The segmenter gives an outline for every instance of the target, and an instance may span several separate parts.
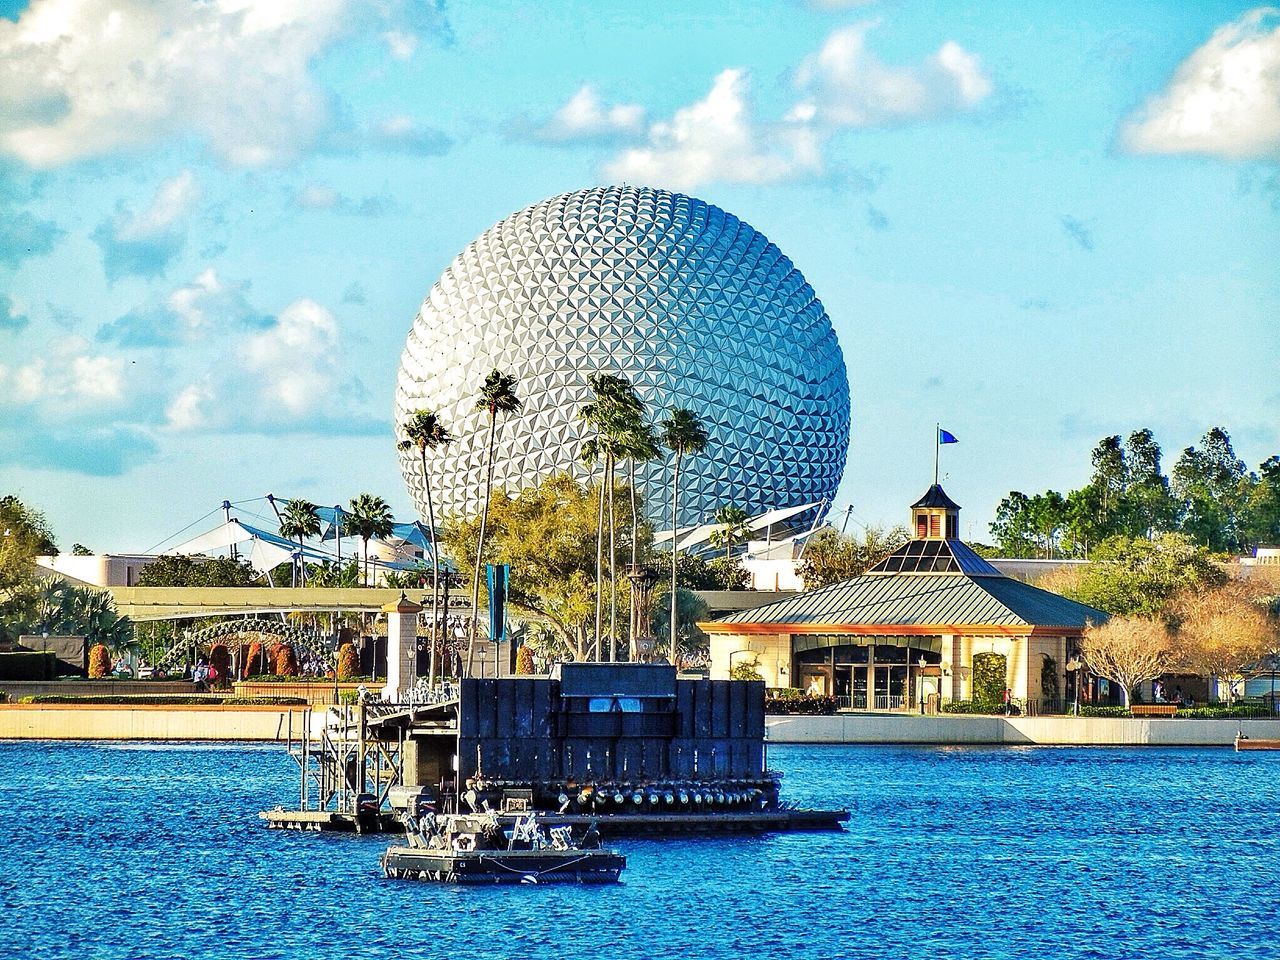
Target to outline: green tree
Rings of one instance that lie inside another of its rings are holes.
[[[71,552],[73,556],[93,556],[93,551],[79,542],[73,544]]]
[[[201,587],[228,587],[249,586],[259,579],[259,575],[246,560],[227,557],[211,557],[183,555],[164,555],[156,558],[148,563],[139,574],[138,585],[149,587],[176,586]]]
[[[34,573],[36,556],[55,554],[59,552],[43,513],[26,506],[15,495],[0,496],[0,606],[13,600],[30,584]]]
[[[1161,467],[1162,451],[1151,430],[1144,428],[1130,434],[1126,442],[1127,483],[1125,492],[1127,531],[1129,535],[1151,537],[1177,528],[1178,508],[1170,490],[1170,484]]]
[[[661,443],[673,454],[671,529],[672,540],[669,636],[671,645],[670,658],[672,663],[676,663],[678,628],[677,620],[678,574],[678,546],[680,526],[679,515],[679,479],[683,457],[700,454],[709,443],[709,437],[701,422],[693,412],[684,408],[670,407],[668,418],[661,423]]]
[[[644,406],[626,377],[598,373],[587,378],[594,399],[583,406],[578,418],[594,433],[582,445],[581,459],[588,464],[600,464],[602,469],[598,514],[596,644],[601,647],[603,613],[604,547],[606,524],[608,529],[609,549],[608,574],[610,599],[609,661],[616,660],[616,609],[617,605],[615,472],[616,460],[627,456],[631,447],[639,443],[638,433],[643,427]]]
[[[707,637],[696,624],[709,618],[709,610],[705,601],[692,589],[677,588],[676,599],[677,618],[676,657],[669,662],[679,665],[681,655],[691,660],[707,655],[709,643]],[[672,600],[669,591],[665,591],[655,598],[652,628],[660,643],[671,649],[670,621],[668,615]]]
[[[343,523],[345,530],[361,539],[363,546],[364,569],[363,574],[364,585],[369,587],[369,541],[374,538],[383,539],[390,535],[393,527],[393,519],[389,504],[382,497],[367,493],[362,493],[351,499]]]
[[[1247,543],[1252,545],[1280,543],[1280,456],[1272,456],[1260,465],[1257,479],[1249,491],[1244,510],[1244,536]]]
[[[119,616],[110,591],[85,588],[67,587],[64,593],[61,627],[68,632],[84,636],[88,645],[101,644],[116,654],[128,649],[134,644],[134,627],[128,617]]]
[[[825,526],[808,539],[804,546],[798,569],[807,591],[851,579],[860,575],[908,541],[908,533],[904,527],[897,526],[887,530],[876,525],[866,528],[860,537],[841,534],[833,528]]]
[[[1243,462],[1235,454],[1228,433],[1215,426],[1204,435],[1199,449],[1191,445],[1185,449],[1174,468],[1172,482],[1173,494],[1182,502],[1182,532],[1216,552],[1242,550],[1241,508],[1248,496],[1248,476]]]
[[[598,489],[584,486],[568,474],[556,474],[514,496],[500,489],[493,494],[482,561],[510,563],[511,573],[508,600],[515,608],[545,619],[554,633],[560,653],[575,660],[589,659],[592,651],[592,624],[595,601],[595,559]],[[448,518],[443,533],[446,550],[453,556],[468,556],[478,551],[479,518]],[[620,501],[620,522],[631,522],[625,496]],[[648,528],[640,526],[642,540]]]
[[[304,499],[292,499],[287,501],[280,518],[279,529],[281,536],[297,541],[299,550],[297,562],[293,565],[295,585],[305,585],[306,563],[302,552],[304,538],[319,536],[322,528],[316,505]]]
[[[467,675],[474,673],[474,653],[478,623],[478,610],[482,560],[484,554],[489,506],[492,493],[495,443],[501,415],[518,411],[522,403],[516,392],[517,379],[512,375],[503,373],[495,368],[487,377],[476,403],[476,409],[487,413],[489,418],[486,460],[486,478],[480,526],[475,551],[476,560],[473,574],[471,603],[472,613],[467,652]]]
[[[433,411],[421,409],[412,414],[401,428],[405,438],[398,445],[401,451],[416,448],[419,452],[428,512],[428,524],[432,562],[432,604],[428,674],[428,683],[434,687],[436,676],[436,666],[435,657],[440,615],[440,571],[438,542],[430,475],[427,464],[427,450],[434,452],[446,448],[455,439]]]
[[[1017,490],[1011,492],[997,504],[995,517],[989,528],[1002,556],[1009,557],[1029,556],[1038,546],[1031,505],[1031,498]]]
[[[1067,591],[1067,596],[1116,616],[1135,617],[1152,617],[1164,614],[1170,603],[1182,590],[1215,587],[1225,582],[1227,575],[1213,560],[1210,552],[1181,534],[1167,532],[1152,540],[1119,536],[1104,541],[1094,553],[1093,562],[1081,571],[1077,583]]]
[[[733,503],[721,506],[716,512],[715,520],[719,527],[711,533],[710,540],[713,546],[724,546],[726,565],[732,561],[732,550],[735,544],[744,540],[750,535],[751,529],[749,525],[750,515],[742,508]],[[733,589],[726,580],[724,589]]]

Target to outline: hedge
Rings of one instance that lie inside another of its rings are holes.
[[[944,702],[941,707],[941,712],[951,714],[982,715],[1003,715],[1005,711],[1004,705],[1000,703],[966,700]]]
[[[159,706],[198,705],[203,706],[240,705],[305,706],[308,702],[305,698],[289,697],[241,697],[162,695],[84,695],[80,696],[52,694],[25,696],[19,699],[18,703],[29,704],[117,705]]]
[[[764,707],[766,715],[833,715],[836,711],[836,698],[829,696],[820,696],[804,695],[802,696],[780,696],[766,697]]]

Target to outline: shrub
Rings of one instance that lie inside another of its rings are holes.
[[[837,707],[836,699],[831,696],[798,695],[800,696],[770,696],[765,699],[765,713],[772,715],[834,715]]]
[[[516,670],[516,675],[533,675],[535,672],[535,663],[532,649],[526,645],[522,645],[517,653]]]
[[[231,657],[228,648],[222,644],[217,644],[210,650],[209,663],[210,670],[209,677],[209,684],[212,689],[228,689],[230,685],[230,679]]]
[[[972,657],[973,701],[984,704],[1002,704],[1004,694],[1007,684],[1007,659],[1004,654],[990,653],[980,653]]]
[[[248,646],[243,666],[242,676],[247,679],[254,670],[260,670],[265,665],[262,663],[263,657],[263,646],[260,640],[254,640]]]
[[[1003,704],[982,701],[966,700],[944,702],[941,707],[941,712],[951,714],[978,715],[987,715],[1004,714]]]
[[[737,680],[759,681],[763,679],[759,671],[757,661],[739,663],[730,670],[730,679]]]
[[[1272,715],[1264,705],[1236,705],[1234,706],[1214,706],[1179,709],[1174,716],[1181,718],[1196,719],[1244,719],[1258,717],[1266,717]]]
[[[103,644],[94,644],[89,651],[88,674],[89,679],[100,679],[110,676],[112,672],[112,660],[110,650]]]
[[[1123,706],[1098,706],[1080,705],[1079,716],[1092,717],[1107,717],[1112,718],[1121,717],[1121,718],[1130,716],[1129,710]]]
[[[273,648],[272,665],[275,674],[287,678],[294,678],[298,676],[299,669],[295,653],[291,645],[286,643],[280,643]]]
[[[353,643],[343,643],[339,649],[336,660],[336,678],[340,681],[350,681],[359,674],[359,658]]]

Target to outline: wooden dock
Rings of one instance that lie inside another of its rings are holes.
[[[578,833],[594,822],[603,837],[638,836],[659,837],[729,833],[838,831],[851,815],[845,810],[816,810],[778,809],[748,812],[647,814],[639,813],[613,815],[539,814],[539,820],[545,827],[572,826]],[[403,827],[396,816],[388,812],[379,812],[375,825],[368,829],[348,813],[326,811],[277,809],[259,813],[269,829],[321,832],[370,832],[403,833]],[[503,815],[499,820],[515,822],[515,815]]]

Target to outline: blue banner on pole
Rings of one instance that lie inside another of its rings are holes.
[[[942,444],[957,443],[958,441],[954,435],[944,429],[939,428],[939,443]]]
[[[510,569],[508,564],[488,564],[486,568],[489,599],[489,636],[494,644],[506,641],[506,625],[505,610]]]

